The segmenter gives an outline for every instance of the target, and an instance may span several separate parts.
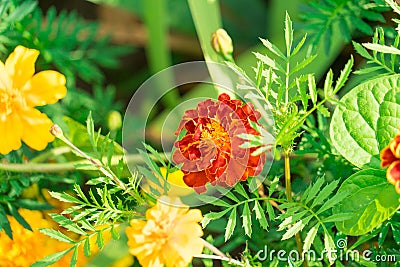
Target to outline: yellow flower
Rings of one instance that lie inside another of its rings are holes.
[[[159,267],[186,267],[191,261],[193,256],[202,252],[204,244],[201,238],[203,234],[202,229],[198,223],[202,220],[201,210],[193,209],[189,210],[189,207],[182,204],[179,198],[172,198],[164,196],[159,199],[154,207],[146,211],[146,221],[135,219],[131,220],[130,225],[126,230],[128,240],[129,252],[136,257],[142,266]]]
[[[24,209],[20,209],[19,212],[28,222],[34,231],[28,230],[21,226],[12,216],[8,216],[13,233],[13,237],[12,241],[3,231],[0,231],[0,267],[27,267],[48,255],[68,249],[71,245],[51,238],[43,234],[38,231],[39,228],[50,228],[50,223],[45,219],[40,211],[33,211]],[[70,253],[52,266],[68,266],[72,255],[72,253]],[[88,260],[85,256],[79,257],[77,266],[84,266]]]
[[[0,61],[0,131],[2,135],[0,139],[0,154],[6,154],[21,147],[21,140],[35,150],[42,150],[55,138],[48,132],[53,123],[49,118],[34,107],[55,103],[65,96],[67,90],[65,86],[66,81],[65,76],[56,71],[48,70],[34,74],[35,70],[35,62],[39,54],[39,51],[21,46],[17,46],[4,63]]]

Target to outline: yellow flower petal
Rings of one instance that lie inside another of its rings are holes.
[[[5,63],[5,69],[13,82],[12,89],[20,89],[33,75],[35,71],[35,62],[39,54],[39,51],[34,49],[29,49],[22,46],[17,46],[14,51],[10,54]]]
[[[3,154],[7,154],[13,150],[19,149],[21,146],[21,139],[23,132],[23,128],[20,119],[17,114],[10,114],[7,118],[6,120],[2,121],[0,119],[0,131],[1,135],[0,142],[0,153]]]
[[[26,96],[27,105],[31,107],[37,106],[41,106],[47,104],[53,104],[66,95],[67,89],[65,86],[66,82],[65,76],[56,71],[48,70],[46,71],[42,71],[34,75],[26,84],[23,89]]]
[[[23,131],[22,140],[30,147],[36,150],[42,150],[46,147],[48,143],[54,140],[54,136],[50,134],[50,129],[53,124],[51,120],[46,115],[35,109],[29,109],[20,114],[21,119],[23,126]]]
[[[12,82],[7,72],[3,63],[3,62],[0,61],[0,90],[5,90],[12,87]]]

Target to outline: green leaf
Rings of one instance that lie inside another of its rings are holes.
[[[250,208],[249,207],[248,202],[245,202],[243,210],[242,218],[243,222],[243,227],[247,236],[251,237],[252,231],[252,224]]]
[[[336,249],[334,241],[331,235],[330,234],[325,232],[324,235],[324,243],[325,251],[327,251],[331,253],[327,253],[327,255],[329,262],[331,265],[335,262],[336,258],[336,252],[335,254]]]
[[[60,241],[63,242],[71,244],[75,244],[76,242],[64,234],[60,232],[53,229],[49,229],[43,228],[44,229],[39,229],[40,232],[50,237]]]
[[[104,246],[104,239],[102,233],[102,231],[98,231],[97,238],[96,237],[96,242],[98,246],[99,249],[102,250]]]
[[[86,257],[90,257],[91,256],[90,243],[90,239],[88,238],[86,238],[84,242],[84,254]]]
[[[339,214],[334,214],[328,217],[323,219],[322,221],[326,223],[329,222],[338,222],[346,220],[348,220],[354,217],[354,214],[352,213],[337,213]]]
[[[285,27],[284,32],[285,30],[285,40],[286,44],[287,56],[288,58],[291,54],[291,50],[293,42],[293,35],[292,22],[290,17],[287,11],[286,10],[285,23]]]
[[[315,105],[317,101],[317,90],[315,81],[315,77],[311,74],[308,74],[307,79],[308,77],[308,84],[309,92],[311,99],[312,103]]]
[[[320,226],[320,223],[317,223],[316,225],[311,228],[307,234],[306,238],[304,240],[303,250],[306,251],[308,251],[310,249],[313,242],[315,238],[317,233]]]
[[[255,212],[256,219],[259,221],[260,225],[263,229],[268,230],[268,222],[266,218],[265,213],[260,204],[258,201],[255,201],[255,204],[253,209]]]
[[[72,247],[66,250],[49,255],[39,261],[38,261],[30,266],[31,267],[43,267],[51,265],[57,262],[58,261],[72,250],[75,247]]]
[[[61,226],[69,230],[70,231],[80,235],[87,235],[87,233],[79,227],[76,223],[60,214],[50,214],[50,217],[55,221]]]
[[[370,60],[374,59],[372,57],[364,47],[360,44],[353,41],[353,44],[354,48],[358,54],[359,54],[363,57]]]
[[[332,69],[330,69],[327,74],[324,84],[324,94],[325,98],[329,98],[332,94],[333,75],[333,73]]]
[[[76,267],[76,265],[78,257],[78,246],[75,246],[74,249],[70,262],[70,267]]]
[[[286,58],[284,54],[282,53],[278,47],[273,44],[268,40],[267,39],[259,38],[263,44],[266,48],[277,56],[282,59],[284,59]]]
[[[313,199],[314,199],[317,194],[320,190],[320,189],[325,181],[326,180],[322,177],[316,181],[314,185],[311,185],[311,189],[308,191],[308,195],[306,196],[304,195],[301,199],[302,202],[303,200],[306,205],[308,203]],[[305,201],[304,201],[304,197],[306,197]]]
[[[53,208],[50,204],[39,202],[35,200],[29,199],[19,199],[15,201],[15,204],[20,207],[31,210],[49,210]]]
[[[296,234],[303,229],[305,225],[302,220],[300,220],[294,224],[282,237],[282,240],[285,240],[290,238]]]
[[[349,192],[344,191],[340,193],[338,193],[331,198],[326,201],[317,212],[317,214],[321,213],[331,208],[340,202],[349,195]]]
[[[362,168],[380,168],[380,151],[387,146],[391,139],[396,135],[400,121],[400,103],[399,99],[400,85],[400,75],[392,75],[371,80],[356,87],[343,97],[340,102],[343,103],[335,109],[332,119],[330,130],[330,135],[334,146],[341,155],[356,166]]]
[[[32,231],[32,229],[28,222],[21,216],[16,207],[11,204],[12,203],[7,203],[7,205],[9,209],[10,213],[18,222],[20,224],[25,228],[31,231]]]
[[[205,228],[208,224],[210,221],[215,220],[220,218],[230,211],[231,209],[230,210],[229,208],[219,212],[210,212],[205,215],[204,215],[203,219],[201,223],[203,228]]]
[[[244,197],[244,198],[249,199],[249,197],[241,183],[237,183],[234,188],[234,191],[238,193]]]
[[[383,53],[390,54],[400,55],[400,49],[398,49],[392,46],[388,46],[379,44],[371,43],[363,43],[362,45],[368,49],[379,52]]]
[[[341,180],[337,180],[333,181],[324,187],[318,194],[315,198],[310,208],[312,209],[314,207],[320,204],[328,198],[331,194],[337,187],[340,181]]]
[[[209,195],[200,195],[199,194],[198,199],[206,203],[209,203],[216,206],[229,207],[232,205],[224,201],[219,198]]]
[[[336,83],[335,87],[333,91],[333,94],[336,94],[345,84],[351,72],[354,62],[353,56],[351,56],[351,57],[347,63],[346,64],[344,68],[341,72],[339,77]]]
[[[226,225],[225,238],[225,242],[231,237],[236,226],[236,221],[237,213],[236,208],[233,208],[228,220],[227,227]]]
[[[354,235],[352,236],[362,235],[370,231],[392,216],[396,210],[398,210],[400,203],[400,195],[396,193],[394,186],[387,181],[385,172],[378,170],[362,170],[349,177],[341,186],[338,191],[338,193],[345,191],[350,193],[348,197],[343,200],[340,204],[334,207],[333,212],[334,214],[345,213],[349,213],[353,214],[353,217],[347,220],[335,223],[337,229],[347,235]]]

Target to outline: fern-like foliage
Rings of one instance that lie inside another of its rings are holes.
[[[228,219],[224,236],[226,241],[230,238],[234,232],[237,222],[239,216],[242,220],[242,225],[247,236],[251,237],[252,233],[252,225],[254,220],[257,220],[263,230],[268,230],[269,226],[268,220],[273,220],[275,219],[275,215],[274,208],[271,203],[275,203],[281,201],[271,196],[274,193],[279,180],[275,179],[272,183],[269,190],[268,196],[260,196],[259,192],[256,190],[252,192],[247,191],[241,183],[236,184],[232,191],[222,188],[217,189],[224,195],[224,199],[217,198],[213,196],[205,195],[200,195],[198,198],[206,203],[212,203],[212,205],[220,207],[223,211],[215,212],[210,212],[205,215],[202,224],[203,228],[212,221],[227,215]],[[248,180],[249,189],[253,187],[252,183],[254,182],[254,178]]]
[[[361,44],[354,42],[353,43],[355,50],[363,57],[367,60],[367,63],[362,69],[355,71],[356,74],[363,75],[368,78],[369,77],[376,77],[399,73],[400,73],[399,63],[400,47],[400,36],[398,33],[393,40],[385,37],[385,32],[383,28],[378,28],[375,32],[371,43],[365,43]],[[371,50],[372,54],[369,53],[367,49]]]
[[[351,218],[352,214],[343,213],[341,214],[332,214],[331,210],[335,205],[339,204],[342,200],[348,196],[348,192],[342,192],[333,196],[332,194],[338,186],[340,180],[336,180],[324,186],[325,178],[320,178],[311,186],[307,188],[307,189],[298,201],[284,203],[279,207],[282,209],[286,209],[286,212],[280,215],[279,219],[284,221],[279,225],[279,230],[287,229],[284,235],[283,234],[282,240],[288,239],[300,232],[307,226],[310,228],[304,241],[303,250],[306,251],[310,250],[311,246],[320,230],[321,227],[324,238],[324,246],[326,251],[333,251],[336,249],[332,235],[327,224],[338,221],[342,221]],[[334,255],[328,253],[328,261],[332,264],[334,260]]]
[[[373,35],[373,27],[367,22],[380,22],[384,24],[385,20],[383,16],[380,12],[385,11],[389,9],[384,0],[375,0],[371,2],[370,0],[319,0],[317,1],[312,1],[306,6],[302,16],[305,21],[305,30],[310,33],[313,46],[314,47],[319,44],[321,40],[324,40],[324,48],[326,53],[329,53],[332,43],[336,37],[333,33],[333,28],[338,28],[340,29],[339,33],[341,34],[345,41],[349,42],[351,39],[355,30],[367,35]]]

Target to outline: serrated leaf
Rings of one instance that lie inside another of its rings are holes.
[[[317,100],[317,90],[314,76],[310,74],[309,73],[307,77],[308,79],[308,87],[311,100],[314,105],[316,104]]]
[[[263,229],[268,230],[269,225],[265,215],[265,211],[262,208],[259,202],[257,201],[255,201],[254,207],[253,209],[255,212],[256,219],[259,221],[260,225]]]
[[[203,228],[205,228],[208,224],[210,221],[215,220],[220,218],[230,211],[232,209],[225,209],[225,210],[218,212],[210,212],[204,215],[203,219],[201,223]]]
[[[293,33],[292,22],[290,17],[287,11],[286,10],[285,23],[285,28],[284,30],[285,34],[285,38],[287,54],[285,55],[289,56],[291,55],[291,51],[293,42]]]
[[[325,181],[326,180],[322,177],[316,181],[314,185],[312,185],[308,195],[304,202],[306,204],[310,202],[317,194]]]
[[[307,234],[305,239],[304,240],[303,250],[306,251],[308,251],[310,249],[313,242],[315,238],[317,233],[320,226],[319,222],[318,224],[317,224],[311,228]]]
[[[238,193],[242,196],[247,199],[249,199],[249,197],[246,191],[240,182],[236,184],[234,188],[234,191]]]
[[[318,214],[323,212],[331,208],[342,201],[345,198],[349,195],[349,192],[344,192],[346,191],[339,193],[338,193],[331,198],[326,201],[316,213]]]
[[[277,56],[281,58],[281,59],[285,59],[286,58],[284,54],[280,51],[281,50],[269,41],[270,40],[260,38],[261,41],[266,48]]]
[[[324,187],[318,194],[315,198],[310,208],[312,209],[314,207],[320,204],[328,198],[331,194],[337,187],[340,181],[341,180],[337,180],[333,181]]]
[[[252,223],[250,209],[248,203],[249,202],[245,202],[243,210],[242,219],[243,223],[243,227],[247,236],[251,237],[252,231]]]
[[[225,242],[231,237],[236,226],[236,221],[237,213],[236,208],[233,208],[231,213],[228,219],[228,220],[225,232]]]
[[[100,250],[102,250],[104,246],[104,239],[102,233],[102,231],[98,231],[96,241],[97,245]]]
[[[333,91],[333,95],[334,95],[343,87],[349,76],[352,70],[353,64],[354,66],[354,60],[352,55],[351,57],[341,72],[339,78],[337,79],[335,87]]]
[[[378,239],[378,244],[380,248],[383,244],[386,238],[389,228],[389,224],[384,224],[379,234]]]
[[[231,204],[228,203],[219,198],[209,195],[198,195],[197,198],[203,202],[211,204],[217,206],[227,207],[231,207]]]
[[[72,203],[84,204],[85,203],[72,196],[68,194],[64,193],[53,192],[49,192],[51,196],[63,202]]]
[[[57,214],[49,214],[51,218],[55,221],[61,226],[69,230],[70,231],[80,235],[87,235],[87,233],[83,230],[75,223],[69,219],[61,215]]]
[[[77,245],[74,249],[70,262],[70,267],[76,267],[78,256],[78,248]]]
[[[297,222],[289,228],[287,232],[283,235],[281,240],[286,240],[292,237],[303,229],[305,225],[302,220],[300,220]]]
[[[369,43],[363,43],[362,45],[368,49],[382,53],[389,54],[400,55],[400,49],[398,49],[392,46],[382,45],[383,44]]]
[[[371,80],[361,84],[353,89],[343,97],[340,101],[343,105],[337,107],[333,113],[332,120],[330,127],[330,135],[334,146],[341,155],[359,168],[371,168],[380,169],[380,151],[387,146],[391,139],[396,135],[400,121],[400,104],[398,95],[400,91],[400,75],[391,75]]]
[[[333,78],[333,73],[332,69],[330,69],[327,74],[326,79],[325,77],[324,88],[324,94],[325,98],[329,98],[332,94],[333,88],[332,90]]]
[[[91,256],[90,243],[90,239],[88,238],[86,238],[84,242],[84,247],[83,245],[84,250],[84,254],[86,257],[90,257]]]
[[[30,267],[43,267],[51,265],[57,262],[58,261],[72,250],[75,248],[73,247],[70,248],[66,250],[49,255],[37,262],[32,264]]]
[[[381,170],[363,170],[354,174],[344,181],[337,192],[349,191],[350,195],[333,208],[333,214],[346,213],[353,213],[353,218],[335,223],[337,229],[347,235],[362,235],[370,231],[392,216],[400,206],[400,195],[396,193],[394,186],[387,181],[385,172]]]
[[[43,228],[38,230],[40,231],[40,232],[50,237],[60,241],[63,242],[71,244],[75,244],[76,242],[64,234],[60,232],[53,229],[49,229]]]
[[[328,260],[331,265],[335,262],[336,258],[336,249],[334,241],[331,235],[327,233],[324,233],[324,243],[325,251],[327,251],[331,253],[327,253]]]
[[[363,57],[370,60],[374,59],[372,57],[364,47],[360,44],[353,41],[352,43],[353,43],[354,48],[358,54],[359,54]]]
[[[352,213],[337,213],[339,214],[334,214],[326,218],[322,219],[322,221],[326,223],[331,222],[339,222],[353,218],[354,214]]]
[[[115,240],[119,240],[120,239],[120,235],[119,233],[114,226],[112,226],[110,231],[111,231],[112,238]]]

